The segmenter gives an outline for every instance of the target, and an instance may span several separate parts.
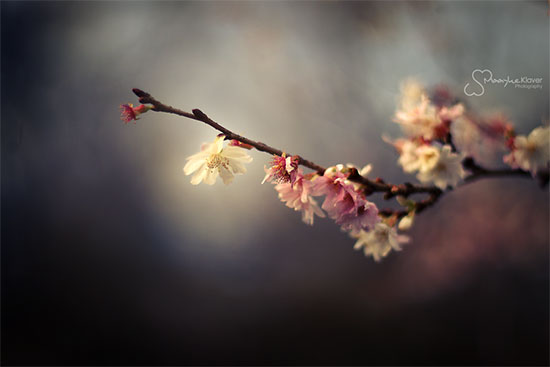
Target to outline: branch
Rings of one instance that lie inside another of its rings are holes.
[[[482,178],[496,177],[517,176],[522,177],[531,178],[530,173],[522,170],[516,169],[515,170],[507,169],[490,170],[482,167],[475,162],[473,158],[468,157],[463,160],[462,164],[465,169],[471,172],[471,175],[465,178],[466,183],[475,181]]]
[[[165,104],[157,100],[148,93],[134,87],[133,91],[139,99],[140,103],[153,105],[152,111],[170,113],[205,123],[224,134],[228,140],[236,140],[252,146],[258,150],[274,155],[282,156],[283,151],[270,146],[264,143],[252,140],[235,133],[216,122],[209,117],[199,109],[193,109],[191,113],[181,110]],[[412,194],[421,193],[428,193],[433,194],[442,190],[434,186],[416,186],[409,183],[398,185],[387,184],[383,180],[379,179],[374,181],[360,175],[356,169],[352,169],[349,179],[365,186],[366,195],[376,192],[385,192],[387,199],[399,195],[407,197]],[[326,169],[319,165],[298,155],[298,164],[312,169],[322,175]]]
[[[429,186],[415,185],[408,182],[398,185],[390,184],[379,178],[371,180],[359,174],[358,170],[352,167],[348,180],[364,185],[364,191],[367,196],[377,192],[384,193],[384,199],[388,200],[396,196],[407,197],[414,194],[429,194],[427,199],[415,201],[415,212],[419,213],[432,206],[447,192],[435,186]],[[228,140],[235,140],[253,147],[260,151],[279,156],[283,156],[283,151],[263,143],[252,140],[235,133],[211,119],[199,109],[193,109],[191,113],[167,105],[157,100],[148,93],[134,87],[134,93],[142,104],[152,104],[152,111],[170,113],[202,122],[223,133]],[[485,178],[500,177],[520,177],[531,178],[530,173],[519,169],[503,169],[491,170],[479,166],[470,156],[462,162],[464,168],[472,173],[464,179],[463,185]],[[321,175],[325,172],[326,168],[297,155],[299,164],[315,171]],[[400,218],[408,214],[407,210],[382,209],[378,212],[383,216]],[[539,183],[543,188],[548,182],[549,176],[547,171],[538,175]],[[448,140],[452,145],[452,138],[449,133]]]
[[[233,132],[214,121],[199,109],[193,109],[192,114],[162,103],[157,100],[148,93],[136,88],[132,90],[139,98],[140,103],[153,105],[153,111],[170,113],[174,114],[205,123],[224,134],[228,140],[236,140],[254,147],[258,150],[274,155],[283,156],[283,151],[269,146],[264,143],[254,141]],[[299,156],[297,156],[300,164],[316,171],[321,175],[325,172],[325,168]]]

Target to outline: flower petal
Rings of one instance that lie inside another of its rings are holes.
[[[203,180],[206,175],[208,171],[208,170],[205,165],[195,173],[191,180],[191,184],[194,185],[198,185]]]
[[[230,158],[237,159],[243,162],[244,163],[249,163],[252,161],[252,157],[251,157],[241,148],[230,146],[227,147],[223,149],[223,154],[226,158]]]
[[[188,161],[183,168],[185,175],[188,175],[199,169],[207,163],[204,159],[199,159],[195,158],[193,159],[189,159]]]
[[[229,170],[222,166],[220,166],[219,169],[219,174],[222,179],[224,183],[224,184],[228,185],[229,184],[233,181],[234,177],[232,173]]]
[[[216,179],[218,175],[218,170],[206,169],[206,174],[203,180],[206,184],[211,185],[213,185],[216,181]]]
[[[235,174],[243,174],[247,172],[247,170],[245,166],[240,162],[234,159],[228,157],[229,165]]]

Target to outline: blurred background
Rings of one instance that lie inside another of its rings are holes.
[[[415,179],[401,172],[394,149],[380,139],[382,134],[399,137],[399,127],[391,122],[398,99],[400,82],[412,75],[429,86],[445,84],[470,108],[480,113],[503,111],[523,135],[549,118],[549,22],[547,2],[281,2],[1,2],[1,113],[2,363],[12,365],[186,365],[222,364],[301,365],[305,364],[358,365],[548,365],[549,357],[549,192],[527,179],[486,180],[457,189],[416,219],[409,246],[378,263],[353,250],[353,241],[328,219],[318,219],[310,228],[280,202],[271,184],[260,185],[269,156],[255,151],[247,175],[237,176],[232,185],[192,186],[182,170],[186,158],[217,134],[209,126],[174,116],[149,112],[133,125],[120,122],[118,105],[137,102],[130,88],[139,87],[168,104],[187,110],[198,108],[234,131],[328,166],[339,163],[373,164],[373,174],[395,183]],[[463,88],[475,68],[490,68],[496,77],[542,77],[542,91],[488,85],[482,97],[465,97]]]

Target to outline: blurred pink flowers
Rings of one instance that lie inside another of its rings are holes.
[[[401,86],[402,97],[399,110],[395,114],[394,121],[400,124],[407,135],[412,138],[422,138],[428,140],[432,140],[437,139],[442,140],[446,138],[453,120],[461,116],[464,112],[464,108],[462,104],[458,104],[449,107],[434,104],[428,97],[422,85],[414,80],[408,80]]]

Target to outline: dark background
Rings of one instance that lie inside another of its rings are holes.
[[[395,163],[397,155],[379,138],[383,132],[397,137],[400,131],[391,121],[401,80],[413,75],[431,84],[445,83],[473,109],[505,111],[523,135],[548,118],[549,40],[547,2],[387,2],[301,3],[211,2],[1,2],[2,191],[2,365],[202,365],[206,364],[457,365],[549,365],[549,195],[530,180],[510,179],[478,182],[447,195],[431,210],[419,216],[411,232],[412,243],[378,264],[352,250],[353,241],[328,220],[318,220],[312,229],[300,223],[299,214],[284,208],[269,185],[259,186],[268,157],[254,152],[248,175],[237,177],[231,186],[192,187],[181,171],[185,158],[215,136],[207,126],[150,112],[134,124],[123,125],[118,118],[118,104],[135,101],[130,88],[141,87],[167,103],[189,110],[198,107],[242,134],[297,152],[323,165],[349,161],[374,164],[374,174],[399,183],[408,179]],[[496,74],[544,77],[543,91],[489,88],[483,97],[467,99],[461,92],[473,68],[490,67]]]

